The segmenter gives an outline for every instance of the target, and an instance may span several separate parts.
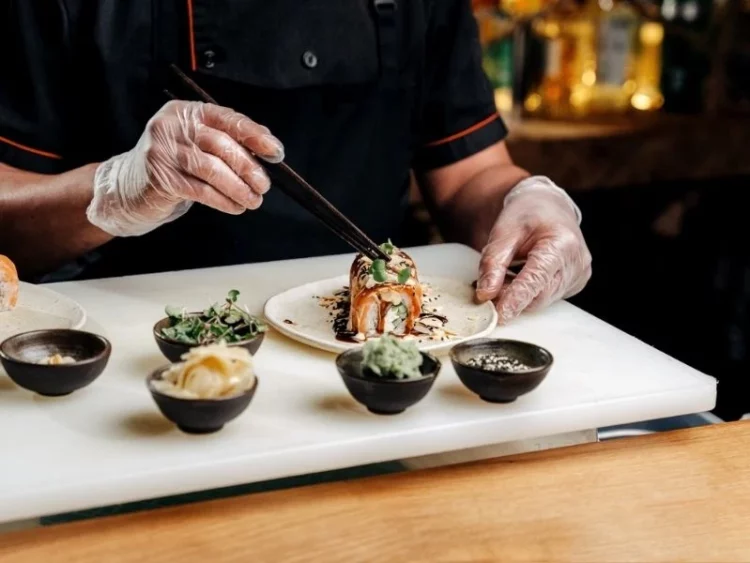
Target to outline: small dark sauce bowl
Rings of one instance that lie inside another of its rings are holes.
[[[433,385],[441,367],[440,361],[431,355],[422,352],[423,362],[420,368],[423,377],[416,379],[391,379],[381,378],[375,375],[369,376],[363,370],[362,366],[363,352],[361,348],[355,348],[342,353],[336,359],[337,368],[350,394],[370,411],[375,414],[388,415],[399,414],[425,397]]]
[[[162,329],[170,327],[170,317],[165,317],[155,324],[153,330],[154,337],[159,348],[162,353],[167,359],[173,363],[180,362],[183,354],[187,353],[191,349],[198,345],[190,345],[166,338],[161,333]],[[265,332],[262,332],[250,338],[238,342],[228,343],[228,347],[244,347],[252,356],[256,353],[264,340]],[[198,316],[202,312],[188,313],[191,316]]]
[[[514,340],[494,339],[477,339],[456,345],[451,350],[450,355],[452,363],[459,378],[464,385],[487,402],[498,403],[509,403],[514,401],[520,396],[532,391],[543,381],[553,364],[553,356],[549,351],[534,344]],[[467,363],[471,358],[490,353],[501,354],[527,365],[530,369],[523,371],[495,371],[469,366]]]
[[[257,376],[253,386],[239,394],[224,398],[212,399],[193,399],[179,398],[160,392],[153,387],[152,382],[161,379],[166,371],[171,366],[166,366],[157,370],[147,378],[147,385],[151,394],[159,409],[165,417],[177,425],[179,429],[186,433],[195,434],[204,434],[216,432],[222,429],[227,423],[236,418],[245,411],[255,394],[259,384]]]
[[[67,395],[90,384],[104,371],[111,353],[111,344],[104,337],[83,331],[64,329],[51,329],[26,332],[10,337],[0,345],[0,361],[9,377],[20,386],[44,396],[60,396]],[[55,354],[71,357],[77,361],[73,364],[47,365],[38,363]]]

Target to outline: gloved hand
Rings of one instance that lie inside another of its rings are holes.
[[[144,234],[185,214],[194,201],[231,214],[239,214],[248,209],[257,209],[270,186],[270,179],[252,153],[270,162],[280,162],[284,157],[284,149],[280,141],[270,134],[267,128],[230,109],[200,102],[170,101],[152,117],[134,148],[99,165],[95,174],[92,200],[87,210],[87,217],[91,223],[113,236],[134,236]]]
[[[580,229],[580,211],[565,192],[545,177],[531,177],[519,183],[506,196],[503,209],[494,225],[482,254],[477,289],[477,298],[481,301],[495,300],[501,323],[505,324],[526,310],[540,309],[560,299],[570,297],[581,291],[591,277],[591,256]],[[514,259],[526,259],[525,265],[509,285],[503,286],[508,267]]]

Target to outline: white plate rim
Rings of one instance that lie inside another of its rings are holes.
[[[61,303],[68,312],[55,315],[70,321],[71,324],[69,328],[75,330],[83,328],[87,321],[87,313],[83,306],[73,299],[46,286],[21,281],[19,284],[19,300],[17,306],[43,313],[48,311],[46,305],[53,302]],[[32,299],[27,300],[28,296]]]
[[[266,321],[273,329],[294,341],[325,351],[335,353],[340,353],[350,349],[359,347],[363,344],[346,343],[333,340],[331,341],[303,334],[290,328],[283,320],[278,320],[269,311],[277,300],[281,299],[286,295],[293,292],[298,292],[309,286],[341,283],[343,288],[349,281],[349,276],[345,274],[337,276],[308,282],[282,291],[267,299],[263,308],[263,315]],[[488,302],[482,305],[487,307],[490,314],[490,320],[485,328],[470,335],[446,341],[419,345],[420,351],[435,353],[448,350],[454,346],[466,341],[488,336],[497,328],[498,315],[493,303]],[[423,283],[430,283],[430,279],[452,279],[445,276],[425,276]],[[460,280],[456,279],[452,281],[464,283]]]

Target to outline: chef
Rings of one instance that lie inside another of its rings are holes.
[[[591,274],[591,258],[579,228],[580,212],[566,193],[547,178],[534,176],[514,165],[504,143],[507,131],[495,108],[493,92],[481,68],[480,47],[469,0],[242,0],[58,0],[54,2],[5,0],[0,3],[0,44],[4,58],[0,89],[0,253],[12,256],[24,276],[37,279],[98,277],[222,265],[345,252],[350,249],[271,184],[262,164],[285,160],[375,241],[398,240],[412,171],[435,218],[449,239],[469,244],[482,252],[477,291],[480,300],[495,300],[503,321],[581,291]],[[219,101],[220,106],[201,103],[175,80],[169,65],[176,64]],[[503,290],[506,269],[513,260],[526,260],[525,266],[509,287]]]

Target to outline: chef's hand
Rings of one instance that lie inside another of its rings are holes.
[[[267,128],[230,109],[200,102],[170,101],[151,118],[135,148],[100,164],[95,175],[92,201],[86,213],[90,222],[113,236],[132,236],[144,234],[186,213],[194,201],[230,214],[239,214],[248,209],[257,209],[270,186],[270,180],[252,153],[269,162],[281,162],[284,157],[284,149],[280,141],[270,134]]]
[[[501,323],[505,324],[526,310],[540,309],[560,299],[570,297],[581,291],[591,277],[591,256],[579,227],[581,213],[566,193],[545,177],[531,177],[518,184],[506,196],[503,209],[494,225],[482,254],[477,289],[477,298],[482,301],[495,300]],[[509,285],[503,286],[508,267],[514,259],[526,259],[525,265]]]

